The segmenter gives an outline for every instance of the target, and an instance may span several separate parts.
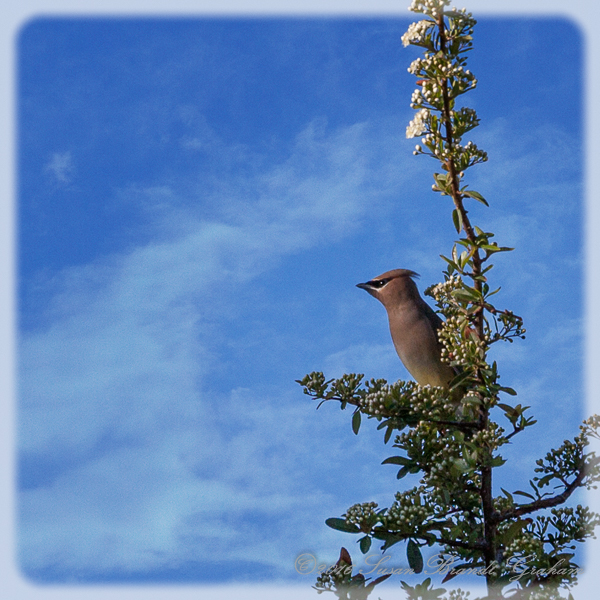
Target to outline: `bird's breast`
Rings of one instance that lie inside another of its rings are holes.
[[[436,332],[427,316],[415,310],[399,310],[388,314],[392,339],[398,355],[406,368],[419,385],[446,386],[453,375],[452,369],[446,364],[441,361],[440,347]]]

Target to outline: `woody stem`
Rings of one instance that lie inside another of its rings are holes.
[[[443,103],[442,120],[444,124],[446,149],[448,157],[444,164],[449,175],[450,191],[456,209],[460,215],[464,231],[474,250],[472,254],[472,263],[474,287],[481,295],[482,289],[482,260],[476,245],[476,236],[463,203],[463,196],[460,191],[458,174],[454,160],[454,132],[452,122],[451,102],[447,78],[442,78],[441,85]],[[480,493],[484,527],[484,547],[483,551],[486,567],[490,566],[496,561],[497,533],[497,525],[494,519],[495,512],[493,505],[492,482],[492,467],[488,465],[488,461],[484,459],[481,469],[481,484]],[[440,43],[440,50],[445,56],[447,53],[447,43],[446,30],[443,11],[437,21]],[[484,339],[484,326],[483,303],[482,299],[480,308],[474,315],[474,326],[479,339]],[[482,405],[479,420],[480,428],[484,429],[488,426],[489,412],[487,408]],[[493,586],[495,578],[490,571],[486,569],[486,581],[490,598],[493,593]]]

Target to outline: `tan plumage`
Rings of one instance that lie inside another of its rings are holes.
[[[421,297],[413,278],[419,276],[415,272],[405,269],[396,269],[382,274],[367,282],[356,285],[365,290],[383,304],[387,311],[392,339],[396,350],[403,364],[420,386],[426,385],[448,387],[449,382],[455,375],[453,368],[441,361],[441,346],[438,340],[437,332],[442,325],[441,319]]]

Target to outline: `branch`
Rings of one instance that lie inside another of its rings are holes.
[[[451,427],[460,430],[464,430],[469,431],[474,429],[478,429],[480,425],[478,421],[466,421],[438,420],[426,418],[417,414],[411,413],[412,417],[419,422],[432,423],[430,424]],[[355,406],[360,409],[364,407],[360,404],[360,399],[350,398],[345,398],[341,396],[334,396],[329,398],[325,398],[318,404],[317,409],[325,402],[330,401],[337,401]],[[388,418],[403,418],[401,415],[389,412],[385,412],[381,411],[378,415],[372,415],[362,410],[360,411],[368,416],[372,416]]]
[[[435,536],[436,543],[458,548],[461,548],[469,550],[485,550],[487,546],[486,542],[482,541],[471,542],[467,542],[439,537]],[[424,535],[415,534],[417,535],[407,535],[405,539],[413,538],[414,539],[419,539],[429,543],[430,538]]]
[[[448,426],[453,427],[460,430],[465,429],[465,430],[478,429],[480,425],[478,421],[468,421],[462,422],[458,421],[436,420],[422,419],[422,421],[438,425],[444,425]]]
[[[525,430],[526,426],[517,426],[513,425],[513,431],[505,437],[505,440],[508,440],[517,434]]]
[[[586,464],[583,460],[580,466],[576,477],[565,489],[562,493],[552,497],[540,499],[513,509],[509,509],[495,514],[493,518],[494,522],[498,523],[540,510],[553,507],[564,503],[578,487],[581,487],[586,474],[586,469],[596,466],[600,463],[600,456],[594,460]]]
[[[482,260],[476,245],[476,235],[468,217],[468,212],[464,206],[463,199],[459,186],[459,180],[453,156],[454,140],[454,132],[451,117],[450,99],[448,87],[448,81],[445,77],[441,83],[444,110],[442,114],[446,136],[446,142],[449,156],[445,163],[446,168],[450,176],[451,195],[455,206],[460,215],[467,239],[473,244],[471,253],[473,264],[473,271],[472,275],[475,289],[481,293],[482,289],[481,275],[482,271]],[[440,12],[437,23],[440,37],[440,50],[445,56],[447,52],[447,43],[444,18],[444,11]],[[475,325],[479,339],[484,339],[484,320],[483,311],[484,307],[483,302],[475,314]]]
[[[454,144],[454,133],[452,125],[450,99],[448,87],[448,81],[445,77],[441,82],[444,109],[443,118],[445,128],[448,157],[445,165],[450,177],[451,192],[454,204],[461,217],[463,228],[468,239],[472,245],[472,257],[474,286],[478,293],[482,294],[482,260],[476,244],[476,236],[463,203],[463,196],[460,191],[459,180],[453,156]],[[496,530],[491,517],[494,513],[492,489],[492,468],[488,466],[481,466],[481,486],[480,493],[484,518],[484,532],[486,543],[483,549],[487,567],[494,561]],[[484,303],[483,298],[478,308],[474,313],[474,323],[477,335],[480,340],[484,340]],[[440,50],[445,56],[447,52],[447,42],[445,30],[444,11],[440,11],[437,23],[440,37]],[[482,430],[487,426],[488,418],[488,412],[482,405],[481,409],[479,426]],[[492,575],[485,575],[489,585],[492,579]],[[484,380],[478,368],[478,376],[479,382]]]
[[[471,542],[463,542],[456,540],[451,540],[443,538],[439,538],[438,541],[439,543],[453,547],[457,547],[472,550],[484,550],[487,548],[487,544],[483,541]]]

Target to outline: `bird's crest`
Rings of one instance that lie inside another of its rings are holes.
[[[374,278],[375,280],[388,279],[392,279],[400,277],[404,277],[417,278],[421,276],[412,270],[404,269],[394,269]]]

